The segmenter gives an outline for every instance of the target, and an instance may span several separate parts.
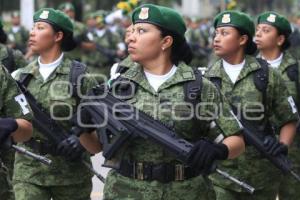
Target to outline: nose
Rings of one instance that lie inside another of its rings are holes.
[[[220,40],[219,34],[214,34],[213,41],[214,42],[219,42]]]
[[[33,36],[34,34],[34,29],[33,27],[30,31],[29,36]]]
[[[261,36],[261,31],[260,30],[256,30],[255,35],[255,37],[257,37]]]
[[[130,33],[126,39],[125,43],[126,42],[129,43],[136,41],[136,39],[135,32],[131,32],[133,33]]]

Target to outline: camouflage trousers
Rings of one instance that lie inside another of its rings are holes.
[[[111,170],[106,180],[104,188],[104,200],[215,200],[215,196],[212,187],[211,182],[207,179],[200,176],[183,181],[179,182],[173,182],[165,184],[155,181],[148,182],[148,181],[137,180],[125,177],[120,175],[115,171]]]
[[[276,200],[277,193],[278,189],[279,183],[276,183],[272,182],[271,184],[270,182],[270,187],[264,189],[258,190],[257,190],[252,194],[251,194],[244,192],[238,192],[231,190],[225,189],[218,186],[214,186],[214,188],[216,195],[216,200]]]
[[[300,184],[292,175],[286,174],[288,175],[283,176],[280,183],[279,189],[278,196],[280,200],[299,200],[300,198]],[[300,135],[299,125],[298,127],[296,136],[292,145],[289,149],[289,154],[288,156],[292,164],[293,169],[296,173],[300,174],[300,157],[299,153],[300,147],[300,142],[299,133]]]
[[[12,177],[13,169],[14,155],[14,151],[4,151],[6,152],[1,152],[0,159],[0,199],[7,200],[13,200],[15,199],[13,190],[12,185]]]
[[[91,183],[89,184],[85,183],[81,184],[62,186],[42,186],[24,182],[15,182],[14,185],[16,200],[71,200],[90,200],[90,195],[92,187]]]

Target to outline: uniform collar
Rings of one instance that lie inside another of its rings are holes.
[[[68,75],[70,72],[71,65],[71,61],[64,56],[63,60],[59,66],[56,69],[50,76],[46,81],[47,82],[52,79],[58,74]],[[34,78],[43,80],[40,73],[39,72],[39,68],[38,61],[36,60],[24,68],[22,69],[21,73],[28,74],[32,74]]]
[[[157,92],[158,92],[171,86],[179,83],[188,81],[193,80],[195,80],[195,77],[193,69],[189,66],[182,62],[180,62],[175,73],[172,77],[172,78],[168,80],[160,86]],[[147,79],[144,74],[143,69],[140,64],[135,64],[126,71],[122,76],[136,83],[140,86],[154,94],[156,93],[152,87],[150,85],[147,80]]]
[[[283,55],[283,58],[281,64],[279,66],[279,68],[278,68],[281,73],[283,73],[288,67],[292,65],[297,64],[297,60],[287,51],[285,51]]]
[[[258,62],[255,57],[250,56],[246,55],[245,60],[245,64],[240,73],[235,83],[244,78],[254,71],[259,70],[257,69],[261,68],[260,64]],[[215,77],[218,78],[224,79],[224,74],[226,74],[227,75],[225,79],[228,79],[229,82],[231,82],[223,67],[222,60],[223,59],[219,59],[209,70],[206,74],[206,77],[211,78]]]

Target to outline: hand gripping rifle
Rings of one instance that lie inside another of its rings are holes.
[[[168,151],[176,156],[178,160],[183,162],[187,161],[190,152],[193,146],[193,144],[183,139],[177,137],[175,132],[166,127],[163,123],[155,119],[131,105],[115,97],[102,85],[94,88],[87,95],[94,98],[87,98],[83,99],[80,105],[82,111],[84,109],[91,115],[92,125],[98,126],[97,132],[103,145],[103,156],[108,160],[114,156],[118,150],[130,140],[137,137],[141,137],[145,139],[149,139],[162,146]],[[239,180],[225,172],[219,169],[215,166],[213,171],[234,182],[245,189],[248,193],[253,193],[255,189],[251,186]],[[112,162],[105,165],[112,168],[118,168],[119,166]],[[99,125],[100,122],[104,125]]]
[[[25,96],[30,106],[34,116],[33,119],[33,126],[38,130],[55,145],[59,145],[58,144],[69,136],[68,132],[56,121],[51,118],[51,117],[42,107],[36,100],[33,96],[21,83],[17,81],[17,83],[20,89]],[[104,177],[94,170],[94,168],[88,162],[84,160],[80,160],[87,168],[103,182],[105,181]]]

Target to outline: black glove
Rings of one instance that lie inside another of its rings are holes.
[[[81,109],[77,114],[72,117],[71,122],[73,126],[77,127],[78,130],[79,128],[81,133],[85,132],[88,133],[95,131],[95,128],[91,126],[95,126],[94,125],[92,121],[92,118],[89,112],[85,109]],[[91,127],[88,126],[90,125]]]
[[[269,135],[264,138],[264,146],[268,154],[273,155],[271,156],[276,156],[280,154],[288,155],[288,149],[287,145],[284,144],[278,141],[278,139],[276,137],[270,136]]]
[[[18,126],[18,125],[15,119],[11,118],[0,118],[0,147],[5,143],[6,143],[9,138],[11,141],[10,134],[17,130]]]
[[[188,160],[186,164],[188,165],[196,171],[196,173],[200,174],[207,175],[213,172],[214,170],[214,166],[213,165],[215,160],[223,160],[227,159],[229,152],[227,146],[222,143],[220,143],[216,144],[204,139],[202,139],[195,143],[194,145],[189,156]]]
[[[57,155],[63,156],[67,159],[72,161],[77,160],[81,158],[85,150],[84,149],[80,143],[79,139],[77,136],[73,135],[69,136],[69,137],[62,141],[57,145],[56,152]]]

